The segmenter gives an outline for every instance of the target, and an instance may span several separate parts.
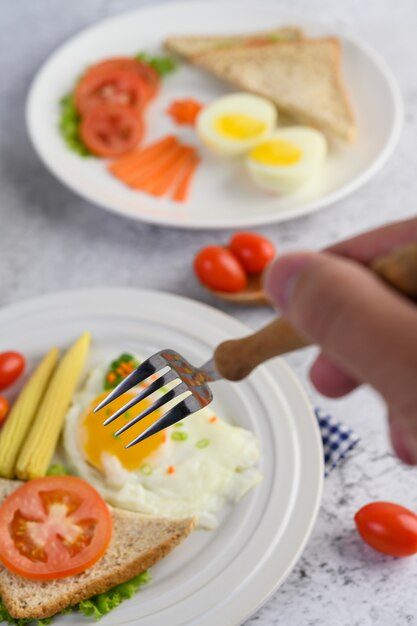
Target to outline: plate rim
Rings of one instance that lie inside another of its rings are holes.
[[[273,377],[274,371],[281,371],[292,384],[292,390],[296,392],[298,399],[304,405],[306,412],[311,416],[309,431],[312,431],[315,441],[311,441],[311,446],[315,451],[315,467],[316,475],[313,481],[316,491],[310,511],[310,516],[307,523],[303,522],[302,540],[287,563],[285,570],[279,574],[278,581],[274,575],[274,583],[265,586],[265,582],[256,589],[256,601],[252,602],[249,610],[243,606],[244,602],[236,604],[236,598],[231,599],[226,606],[233,610],[233,619],[228,619],[221,626],[238,626],[259,609],[285,580],[300,557],[310,536],[317,517],[321,502],[324,476],[324,464],[320,431],[309,400],[300,382],[289,366],[281,359],[276,359],[262,366],[267,379]],[[236,330],[236,334],[247,333],[250,328],[232,316],[207,304],[194,300],[185,296],[173,294],[151,289],[145,289],[129,287],[97,287],[92,289],[87,288],[57,291],[26,300],[22,300],[5,306],[0,309],[0,320],[10,322],[14,325],[18,324],[20,314],[28,315],[28,310],[35,309],[41,310],[51,304],[57,305],[62,298],[69,300],[83,299],[87,296],[85,302],[89,305],[92,299],[97,300],[101,297],[110,302],[115,302],[116,296],[122,294],[128,298],[133,297],[148,302],[144,299],[152,298],[167,303],[179,302],[181,306],[192,305],[208,316],[207,321],[212,323],[214,319],[227,321],[229,327],[233,326]],[[263,569],[269,566],[270,555],[265,563],[261,564]],[[200,622],[206,626],[211,625],[211,621],[206,620]],[[183,624],[197,624],[194,620]],[[131,624],[135,622],[128,621],[122,623]],[[102,313],[98,310],[98,317]],[[260,555],[265,558],[265,554]]]
[[[390,67],[378,51],[363,38],[353,33],[344,25],[340,24],[335,27],[338,35],[353,44],[372,61],[384,79],[392,99],[393,107],[393,122],[388,136],[382,149],[373,161],[355,178],[340,188],[321,198],[317,198],[301,206],[262,215],[216,222],[201,219],[197,222],[182,221],[177,218],[166,215],[159,217],[151,211],[141,211],[136,217],[128,210],[113,203],[95,199],[93,193],[75,190],[39,144],[35,138],[32,109],[38,82],[57,54],[70,45],[79,37],[84,36],[98,27],[109,24],[116,19],[126,17],[159,7],[168,6],[205,3],[205,0],[157,0],[153,3],[147,1],[141,5],[106,17],[80,30],[66,40],[49,54],[39,68],[31,82],[25,104],[25,119],[26,129],[34,150],[48,171],[52,174],[68,189],[77,196],[106,211],[135,221],[182,230],[224,230],[234,228],[248,228],[289,221],[308,215],[337,204],[357,191],[374,177],[386,164],[393,153],[401,135],[404,119],[404,104],[400,87]],[[319,26],[330,24],[329,20],[316,20],[309,12],[304,12],[304,20]],[[282,13],[295,16],[300,12],[286,6],[278,8]],[[261,0],[263,4],[275,5],[274,0]],[[227,0],[231,2],[242,4],[241,0]],[[218,3],[222,0],[210,0]]]

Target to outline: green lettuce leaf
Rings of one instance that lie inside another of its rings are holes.
[[[159,76],[164,77],[175,71],[177,69],[178,65],[177,61],[173,58],[169,56],[154,56],[149,54],[145,52],[137,53],[134,58],[138,60],[146,63],[152,67],[159,75]]]
[[[68,147],[79,155],[84,157],[91,156],[91,153],[82,141],[80,134],[80,128],[81,118],[76,109],[72,92],[63,97],[60,101],[60,108],[61,112],[59,120],[59,130]]]

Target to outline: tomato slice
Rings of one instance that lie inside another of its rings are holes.
[[[0,560],[9,570],[27,578],[42,580],[62,578],[82,572],[93,565],[104,553],[110,543],[112,531],[112,519],[110,511],[103,499],[93,487],[83,480],[72,476],[51,476],[32,480],[24,484],[7,497],[0,506]]]
[[[92,108],[100,104],[116,104],[128,107],[133,107],[140,110],[145,105],[147,98],[145,91],[143,79],[134,72],[130,70],[115,67],[106,69],[89,71],[81,78],[76,87],[75,92],[75,104],[77,109],[81,115],[85,114]]]
[[[160,78],[157,72],[148,64],[130,57],[115,57],[103,61],[93,66],[89,69],[89,73],[100,72],[104,70],[109,71],[116,69],[120,69],[133,72],[142,79],[146,101],[148,102],[155,97],[159,89],[160,82]]]
[[[144,133],[144,125],[142,119],[137,110],[132,108],[114,104],[104,104],[91,108],[83,118],[81,122],[80,131],[83,142],[88,147],[90,151],[99,156],[107,157],[120,155],[130,150],[136,146],[142,138]]]

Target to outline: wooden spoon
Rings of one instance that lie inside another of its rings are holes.
[[[246,288],[241,291],[233,293],[210,289],[210,288],[204,286],[207,291],[219,298],[239,305],[249,306],[256,305],[272,305],[263,289],[262,278],[262,274],[250,277],[249,278]]]

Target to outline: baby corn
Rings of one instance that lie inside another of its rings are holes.
[[[63,357],[52,378],[18,458],[16,466],[16,475],[23,480],[35,478],[45,475],[56,446],[66,412],[76,388],[86,359],[91,339],[90,333],[84,333],[68,350]]]
[[[15,403],[0,433],[0,476],[11,479],[14,475],[14,466],[25,438],[47,387],[58,360],[59,352],[57,348],[52,348],[44,357],[35,370],[23,388]]]

